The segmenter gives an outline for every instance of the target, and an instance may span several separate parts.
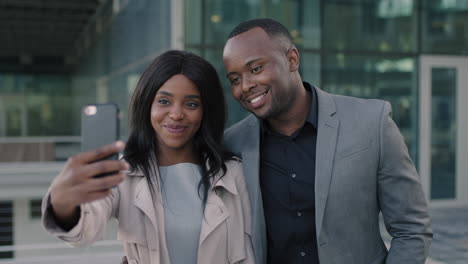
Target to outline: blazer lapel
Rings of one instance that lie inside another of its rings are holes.
[[[316,161],[315,184],[316,224],[317,238],[319,235],[321,230],[326,203],[328,195],[331,178],[339,126],[339,120],[335,115],[336,111],[335,104],[331,96],[317,88],[316,89],[318,97],[318,111],[319,111],[317,140],[316,151]]]
[[[251,204],[252,226],[252,237],[254,252],[259,252],[259,256],[256,260],[260,263],[266,262],[266,254],[262,253],[267,251],[266,240],[266,230],[263,206],[262,196],[260,188],[260,173],[259,169],[260,163],[260,124],[258,120],[254,115],[250,115],[250,119],[244,131],[242,131],[243,142],[242,153],[243,170]]]
[[[258,119],[252,115],[246,130],[243,134],[244,138],[244,142],[249,145],[243,148],[242,156],[242,160],[244,168],[244,174],[249,195],[252,207],[252,217],[254,230],[258,230],[264,227],[264,217],[263,204],[260,189],[259,155],[260,149],[260,125]]]

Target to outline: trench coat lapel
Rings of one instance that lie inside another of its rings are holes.
[[[148,246],[152,249],[155,250],[159,249],[159,231],[157,227],[162,225],[162,221],[158,226],[158,222],[156,218],[155,205],[154,205],[148,182],[146,178],[147,177],[143,177],[137,185],[135,189],[134,198],[134,202],[135,206],[141,210],[146,216],[150,221],[145,223],[145,229],[149,231],[150,230],[154,230],[156,234],[147,237]]]
[[[335,115],[336,111],[335,104],[331,96],[317,88],[316,89],[318,97],[318,126],[316,152],[315,192],[316,208],[316,223],[317,237],[319,236],[321,229],[331,180],[338,133],[339,127],[339,120]]]
[[[208,193],[207,202],[205,206],[201,229],[200,234],[200,246],[203,242],[209,235],[212,232],[222,223],[230,216],[230,214],[225,205],[222,199],[218,195],[217,191],[225,191],[229,192],[233,195],[239,195],[235,181],[232,177],[223,177],[219,179],[220,173],[214,178],[214,182]]]
[[[211,233],[222,223],[229,217],[229,213],[221,199],[213,193],[212,195],[209,195],[204,211],[204,215],[201,228],[200,235],[200,246],[204,241],[209,235]]]

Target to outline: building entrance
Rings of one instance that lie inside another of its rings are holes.
[[[432,204],[468,204],[468,192],[464,191],[468,189],[468,105],[466,101],[468,97],[468,57],[456,56],[420,56],[420,70],[419,137],[419,168],[422,182],[425,192]]]

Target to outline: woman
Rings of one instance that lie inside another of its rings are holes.
[[[159,263],[163,264],[210,263],[254,263],[251,239],[250,207],[240,161],[222,149],[222,141],[225,117],[225,102],[222,88],[215,70],[207,61],[191,53],[180,51],[168,51],[157,57],[140,78],[130,104],[130,135],[124,151],[124,161],[110,161],[92,162],[122,148],[123,143],[119,142],[94,152],[82,153],[70,159],[62,172],[53,182],[43,202],[43,224],[48,231],[75,246],[88,245],[101,238],[109,218],[114,217],[119,221],[118,239],[123,241],[126,254],[124,263]],[[92,177],[97,174],[126,169],[130,170],[102,178]]]

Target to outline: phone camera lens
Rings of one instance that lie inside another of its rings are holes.
[[[92,105],[90,106],[85,107],[84,112],[85,114],[89,116],[94,115],[97,113],[97,109],[96,106]]]

